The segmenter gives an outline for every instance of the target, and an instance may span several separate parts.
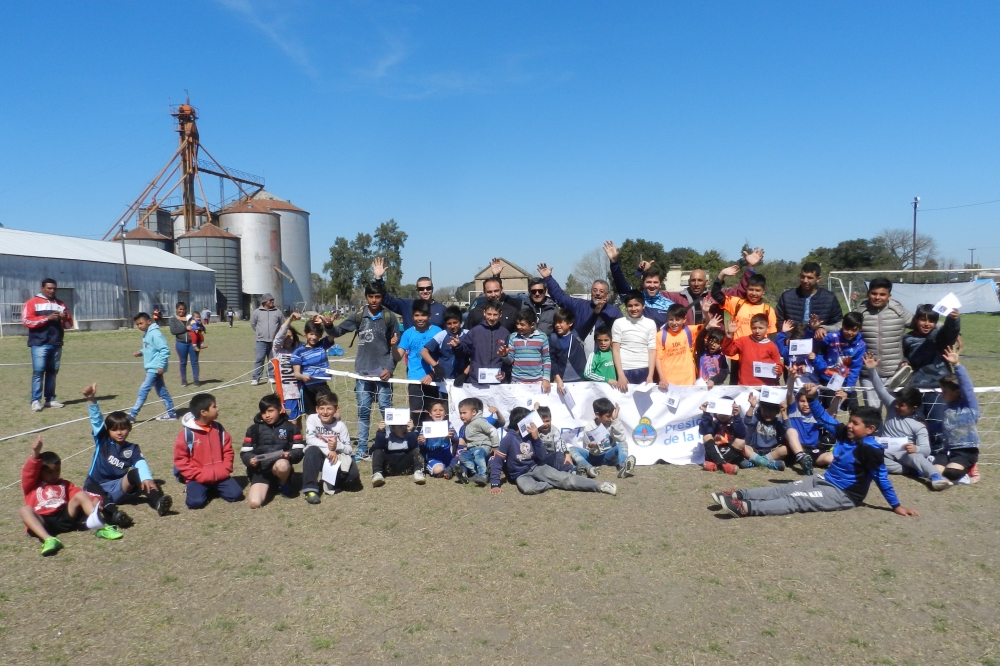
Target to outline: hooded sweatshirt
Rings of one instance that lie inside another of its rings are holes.
[[[144,368],[147,372],[156,372],[161,369],[166,370],[170,351],[169,347],[157,323],[150,323],[142,338],[143,347],[141,351],[142,355]]]
[[[470,358],[470,369],[469,378],[475,382],[480,368],[502,368],[507,364],[504,358],[498,354],[498,349],[507,344],[510,334],[506,328],[498,324],[492,327],[488,326],[484,320],[470,329],[467,334],[462,337],[458,348]]]
[[[82,490],[69,481],[60,478],[53,483],[46,483],[41,480],[42,459],[33,455],[28,458],[22,470],[21,481],[25,505],[32,509],[37,515],[51,515],[63,508],[73,496]]]
[[[549,345],[551,360],[551,373],[553,377],[558,376],[565,382],[571,382],[584,381],[587,368],[587,355],[582,342],[573,329],[564,337],[553,332],[549,337]]]
[[[393,360],[391,338],[399,332],[396,316],[384,308],[375,314],[371,313],[370,308],[366,307],[359,313],[354,313],[350,315],[338,325],[333,326],[326,331],[335,338],[340,337],[349,332],[357,331],[358,350],[355,360],[355,369],[358,374],[377,377],[384,371],[393,372],[397,363]]]
[[[234,455],[230,436],[217,421],[207,426],[199,424],[192,413],[186,413],[182,419],[182,429],[175,440],[174,451],[174,465],[185,480],[198,482],[204,485],[216,484],[230,477],[232,472]],[[188,443],[189,438],[191,442],[190,449]]]

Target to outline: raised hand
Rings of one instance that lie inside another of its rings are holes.
[[[942,358],[951,365],[955,366],[960,364],[960,355],[958,350],[955,345],[953,345],[946,348],[942,353]]]
[[[863,363],[865,368],[870,370],[874,370],[878,365],[878,360],[872,352],[866,352],[863,358]]]
[[[607,256],[612,263],[617,262],[619,254],[619,250],[615,247],[614,242],[610,240],[606,240],[603,244],[603,248]]]
[[[42,450],[43,444],[42,436],[38,435],[33,443],[31,447],[33,456],[37,458]]]
[[[503,260],[497,257],[493,257],[490,262],[490,266],[492,271],[492,276],[499,277],[502,271],[504,263]]]
[[[728,328],[728,333],[732,336],[739,330],[739,326],[738,322],[734,321],[730,321]]]
[[[742,253],[747,264],[751,268],[757,265],[763,258],[765,252],[763,248],[756,247],[752,252],[743,251]]]
[[[723,317],[720,315],[712,315],[707,321],[706,328],[716,328],[720,329],[723,328]]]
[[[781,331],[786,334],[792,331],[795,325],[793,321],[787,319],[782,322],[782,326]]]
[[[552,272],[553,268],[544,263],[537,264],[537,270],[542,278],[547,278],[551,277]]]
[[[732,265],[721,270],[718,276],[720,280],[725,280],[726,277],[731,277],[736,275],[739,273],[739,269],[738,265]]]
[[[96,382],[84,388],[82,393],[85,398],[89,401],[93,401],[96,395],[97,386]]]
[[[640,272],[644,272],[653,265],[655,260],[650,260],[646,261],[644,260],[639,263],[638,267]]]
[[[374,277],[377,280],[383,277],[387,270],[385,263],[384,258],[380,257],[375,257],[372,261],[371,266]]]

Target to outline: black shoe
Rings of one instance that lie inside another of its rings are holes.
[[[458,465],[455,474],[457,482],[463,484],[469,484],[469,478],[467,470],[462,465]]]
[[[103,520],[106,525],[112,525],[124,529],[132,526],[134,523],[133,519],[126,513],[118,509],[116,505],[111,504],[105,506],[102,510],[102,516]]]
[[[162,517],[168,514],[172,506],[172,498],[168,495],[163,495],[156,503],[155,508],[159,516]]]
[[[482,475],[474,475],[471,480],[479,487],[484,487],[488,485],[488,481],[486,477]]]
[[[738,466],[741,469],[746,469],[753,468],[754,464],[750,460],[745,459],[745,458],[739,461]]]

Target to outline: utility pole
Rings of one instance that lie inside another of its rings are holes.
[[[433,285],[433,274],[432,261],[429,261],[429,277],[431,280]]]
[[[917,261],[917,211],[920,199],[921,198],[915,196],[912,204],[913,208],[913,232],[912,251],[911,270],[915,270],[917,267],[916,263]]]
[[[131,328],[133,323],[133,315],[131,307],[130,292],[130,285],[127,264],[125,236],[125,221],[121,221],[121,238],[123,257],[123,262],[126,291],[125,297],[126,303],[126,309],[128,316],[126,324],[126,328]]]
[[[974,268],[975,267],[974,258],[974,252],[976,248],[969,248],[970,252],[970,268]]]

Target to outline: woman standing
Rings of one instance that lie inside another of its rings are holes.
[[[188,358],[190,357],[193,378],[195,386],[200,386],[198,357],[199,353],[194,344],[191,335],[192,327],[185,302],[178,302],[175,312],[175,316],[171,317],[169,324],[170,333],[175,336],[175,346],[179,359],[181,386],[187,386],[187,378],[186,369]]]

